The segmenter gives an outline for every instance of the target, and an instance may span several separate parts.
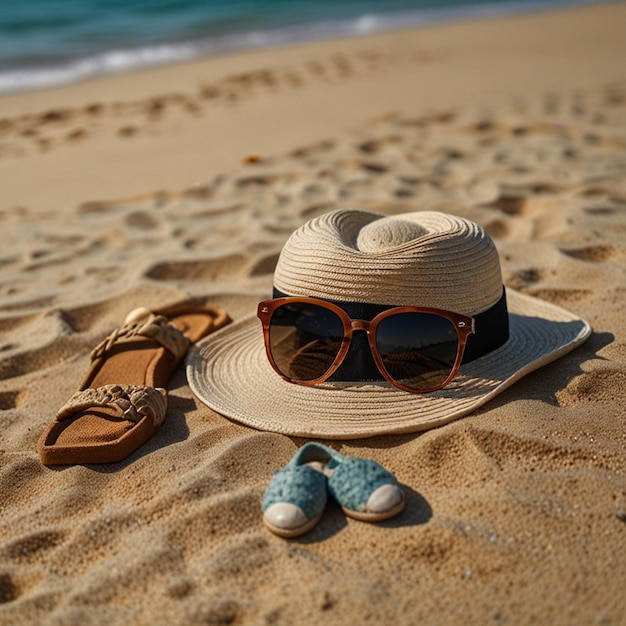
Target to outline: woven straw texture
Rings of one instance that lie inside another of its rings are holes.
[[[475,315],[489,308],[502,296],[502,280],[497,250],[488,234],[471,221],[439,212],[420,212],[388,217],[375,213],[356,210],[337,210],[310,221],[292,235],[283,248],[274,274],[274,285],[285,294],[316,297],[332,300],[391,305],[427,306]]]
[[[327,383],[311,388],[286,382],[273,371],[266,357],[261,323],[254,315],[231,325],[191,348],[187,358],[187,376],[191,388],[200,400],[219,413],[254,428],[298,436],[343,439],[419,431],[442,425],[475,410],[526,374],[562,356],[586,340],[592,330],[587,322],[562,308],[507,289],[510,330],[510,339],[498,349],[463,366],[451,384],[439,391],[426,394],[411,394],[384,383]],[[295,232],[283,249],[275,274],[275,286],[286,293],[338,300],[404,305],[435,306],[473,315],[486,309],[502,295],[502,285],[497,250],[488,235],[472,222],[436,212],[415,213],[389,218],[367,212],[340,210],[314,220]]]

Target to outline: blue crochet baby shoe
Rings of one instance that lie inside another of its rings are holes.
[[[405,502],[404,495],[394,475],[372,460],[343,455],[336,451],[321,444],[311,443],[303,447],[299,452],[311,460],[314,456],[317,462],[322,465],[324,473],[328,476],[328,491],[348,516],[365,522],[378,522],[394,516],[403,510]],[[307,453],[303,451],[308,447]]]
[[[403,510],[405,503],[404,495],[394,475],[373,460],[357,458],[339,454],[338,452],[328,450],[332,457],[324,471],[328,476],[328,491],[339,504],[346,515],[358,520],[368,522],[376,522],[388,519],[398,514]]]
[[[279,536],[287,538],[296,537],[308,531],[315,526],[320,519],[327,501],[327,476],[322,472],[309,465],[308,454],[304,446],[291,460],[285,467],[274,474],[262,499],[263,520],[268,529]]]
[[[301,448],[285,467],[274,474],[262,500],[265,525],[277,535],[289,538],[299,536],[314,527],[320,519],[327,501],[327,489],[348,516],[362,521],[375,522],[387,519],[399,513],[405,506],[404,494],[394,475],[374,461],[343,455],[330,448],[318,443],[308,443]]]

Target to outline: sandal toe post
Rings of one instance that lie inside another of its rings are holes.
[[[327,480],[324,474],[306,465],[289,465],[274,474],[262,499],[263,519],[265,524],[270,531],[279,536],[287,538],[296,537],[303,534],[315,526],[320,519],[326,504],[327,496]]]

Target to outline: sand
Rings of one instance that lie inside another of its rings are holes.
[[[512,18],[459,23],[210,59],[0,98],[0,624],[626,624],[626,298],[626,71],[626,4],[611,4]],[[250,429],[214,413],[193,397],[181,366],[170,381],[167,421],[150,441],[125,460],[116,464],[46,468],[37,459],[36,440],[87,370],[90,350],[136,306],[158,307],[190,299],[225,308],[234,320],[250,313],[270,291],[276,258],[289,233],[313,216],[346,205],[389,213],[434,208],[473,219],[488,230],[499,249],[506,286],[570,309],[590,322],[595,332],[581,348],[518,382],[471,416],[420,434],[331,442],[340,452],[375,459],[397,475],[407,495],[406,511],[377,526],[349,520],[331,503],[319,525],[304,537],[286,542],[263,528],[259,501],[273,472],[285,464],[305,440]]]

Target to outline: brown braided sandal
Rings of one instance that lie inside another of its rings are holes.
[[[38,450],[41,462],[46,465],[58,465],[115,462],[125,458],[151,437],[165,419],[167,408],[166,385],[172,373],[184,357],[190,344],[230,322],[227,313],[217,308],[185,305],[154,313],[144,308],[136,309],[129,314],[122,327],[115,330],[92,351],[90,367],[79,389],[60,410],[39,441]]]

